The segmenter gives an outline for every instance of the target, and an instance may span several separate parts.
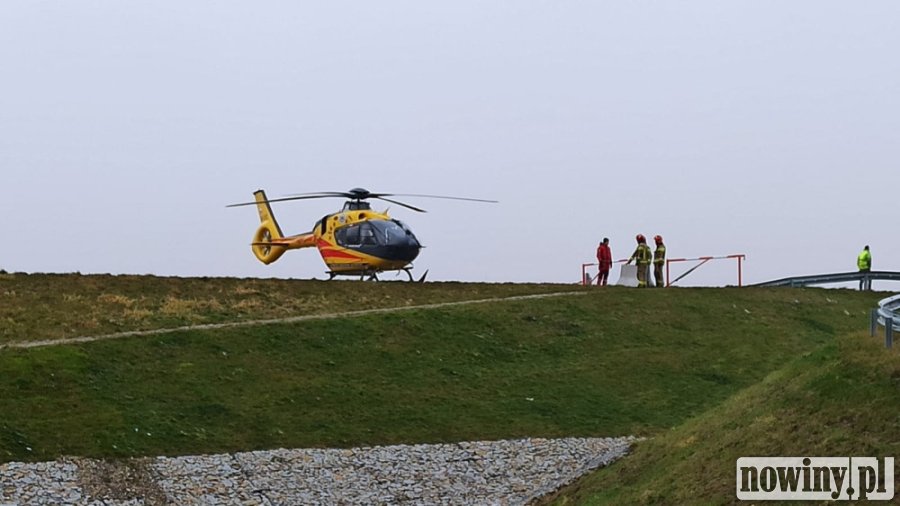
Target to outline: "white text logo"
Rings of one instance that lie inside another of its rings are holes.
[[[742,457],[737,460],[736,491],[738,500],[891,500],[894,495],[894,457],[880,459],[873,457]]]

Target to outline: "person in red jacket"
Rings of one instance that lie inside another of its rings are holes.
[[[597,279],[597,286],[606,286],[607,284],[609,272],[613,262],[608,238],[604,238],[597,249],[597,256],[599,268],[599,273]]]

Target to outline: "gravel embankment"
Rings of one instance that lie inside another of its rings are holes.
[[[634,438],[603,438],[532,439],[428,445],[406,445],[344,449],[284,449],[231,454],[104,461],[77,458],[41,463],[11,463],[0,465],[0,506],[15,505],[218,505],[293,505],[322,504],[521,505],[555,490],[586,472],[608,464],[626,454]]]

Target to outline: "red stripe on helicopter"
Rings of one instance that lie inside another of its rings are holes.
[[[360,257],[343,251],[330,249],[321,249],[320,252],[322,257],[326,259],[333,258],[342,258],[349,259],[360,260]]]
[[[361,260],[360,257],[351,253],[347,252],[324,240],[320,239],[317,242],[317,246],[323,259],[338,258],[357,260]]]

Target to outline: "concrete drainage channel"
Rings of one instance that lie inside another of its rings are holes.
[[[231,454],[102,461],[78,458],[39,463],[9,463],[0,465],[0,505],[86,505],[91,506],[176,504],[181,505],[253,504],[264,505],[334,504],[434,504],[457,505],[484,504],[523,505],[555,491],[584,474],[626,455],[634,437],[608,438],[527,439],[446,444],[403,445],[346,449],[309,449],[260,451]]]

